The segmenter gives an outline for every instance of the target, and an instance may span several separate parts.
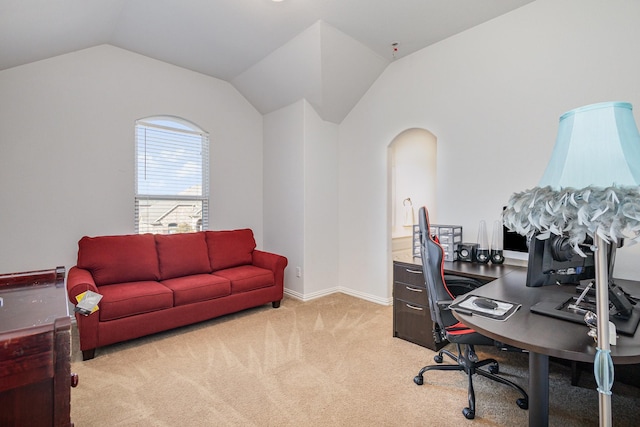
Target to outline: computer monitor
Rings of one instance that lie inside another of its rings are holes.
[[[503,227],[503,249],[505,258],[520,260],[527,260],[528,250],[528,241],[526,237],[510,230],[506,227]]]
[[[514,231],[510,231],[507,227],[503,225],[503,231],[502,235],[503,241],[503,254],[505,258],[527,261],[528,253],[528,241],[526,236],[521,235]],[[507,207],[503,206],[503,211]]]
[[[595,267],[594,256],[589,243],[582,245],[581,249],[587,257],[580,256],[573,248],[567,237],[563,236],[552,235],[548,238],[541,240],[536,235],[531,240],[529,244],[527,275],[527,286],[534,287],[556,284],[573,284],[578,285],[581,280],[595,279]]]

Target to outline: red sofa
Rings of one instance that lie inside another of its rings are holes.
[[[278,308],[283,297],[283,280],[287,259],[282,256],[258,250],[251,229],[224,231],[207,231],[192,233],[161,235],[146,234],[93,237],[83,237],[79,242],[77,265],[69,270],[67,281],[68,297],[72,304],[77,304],[76,296],[85,291],[90,290],[103,295],[98,311],[86,316],[76,313],[83,360],[94,358],[96,348],[201,321],[269,303]]]

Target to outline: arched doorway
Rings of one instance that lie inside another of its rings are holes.
[[[432,218],[437,218],[436,189],[437,164],[436,159],[437,137],[425,129],[411,128],[400,133],[392,140],[388,147],[388,218],[389,234],[392,260],[411,261],[412,257],[412,240],[414,219],[420,206],[428,206]]]

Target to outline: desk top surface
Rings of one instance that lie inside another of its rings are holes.
[[[565,359],[586,362],[593,362],[596,350],[595,340],[587,335],[588,326],[530,312],[531,307],[541,301],[553,301],[562,302],[575,295],[575,287],[571,285],[559,286],[526,287],[526,268],[517,266],[456,262],[445,262],[445,273],[458,274],[490,282],[473,291],[474,295],[521,304],[521,308],[505,322],[479,316],[455,314],[456,318],[481,333],[503,343],[538,353]],[[611,353],[614,363],[621,364],[640,363],[640,334],[637,330],[634,336],[618,335],[617,346],[611,346]],[[626,291],[636,295],[640,294],[640,283],[623,280],[616,280]],[[412,263],[404,263],[411,265],[420,265],[420,258],[415,258]]]
[[[570,360],[586,362],[593,362],[596,351],[596,344],[593,338],[587,335],[588,326],[530,312],[530,307],[541,301],[565,301],[572,296],[576,295],[574,286],[560,286],[526,287],[526,268],[511,272],[473,291],[472,294],[522,304],[521,308],[511,317],[505,321],[497,321],[485,317],[454,314],[456,318],[481,333],[506,344],[538,353]],[[640,363],[640,333],[636,332],[634,336],[618,335],[617,346],[611,346],[611,355],[614,363],[623,364]],[[618,281],[625,289],[640,288],[640,283],[627,281]]]
[[[53,270],[43,272],[27,272],[32,274],[26,274],[20,273],[0,275],[0,335],[0,339],[9,338],[17,334],[23,334],[24,330],[33,328],[50,329],[61,318],[70,326],[70,320],[66,295],[66,289],[64,285],[64,273]]]

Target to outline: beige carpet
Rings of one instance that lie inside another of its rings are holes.
[[[96,359],[82,362],[74,332],[72,371],[79,374],[80,384],[72,390],[72,419],[76,427],[95,426],[437,426],[518,426],[527,425],[528,413],[515,405],[518,393],[481,377],[476,378],[477,415],[475,421],[467,421],[460,412],[467,403],[466,377],[461,372],[427,372],[424,386],[415,385],[412,378],[423,365],[433,363],[434,352],[392,336],[392,309],[342,294],[335,294],[305,303],[286,297],[279,309],[272,309],[270,305],[145,338],[96,350]],[[591,374],[583,373],[580,387],[569,386],[569,367],[553,363],[551,367],[551,426],[598,426],[598,400]],[[640,389],[615,383],[613,399],[614,426],[637,426],[640,419]],[[527,354],[489,352],[500,360],[502,373],[527,389]]]

